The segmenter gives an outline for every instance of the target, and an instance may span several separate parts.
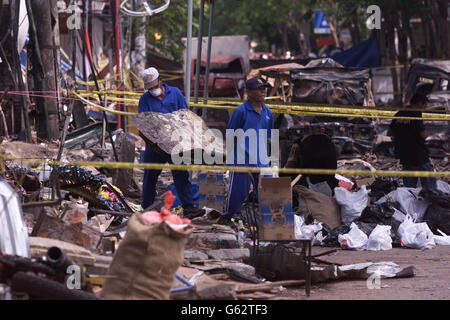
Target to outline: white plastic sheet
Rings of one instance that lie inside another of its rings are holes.
[[[450,194],[450,185],[447,183],[441,180],[437,180],[437,188],[438,190],[448,194]]]
[[[381,277],[379,278],[395,278],[402,269],[399,265],[391,261],[382,261],[377,263],[370,262],[354,264],[341,266],[338,267],[341,271],[346,272],[353,270],[362,270],[366,269],[368,275],[375,273]]]
[[[342,187],[338,187],[334,188],[336,200],[341,208],[341,219],[342,223],[347,225],[359,217],[364,209],[368,204],[368,195],[371,190],[367,190],[365,185],[363,185],[358,192],[349,191]]]
[[[410,215],[407,215],[404,221],[400,225],[397,231],[401,241],[401,244],[403,247],[419,249],[423,250],[427,249],[431,249],[435,247],[434,235],[426,223],[415,223]]]
[[[367,235],[362,231],[359,228],[355,223],[352,223],[350,227],[352,229],[346,234],[342,235],[338,235],[338,241],[342,248],[344,249],[348,249],[365,250],[367,245],[368,239]]]
[[[10,255],[16,255],[29,258],[30,256],[28,233],[27,227],[23,217],[22,208],[18,196],[13,189],[7,182],[0,178],[0,251],[1,251]]]
[[[445,234],[445,233],[438,229],[437,231],[441,234],[441,236],[437,235],[434,235],[434,239],[436,244],[439,245],[450,245],[450,236]]]
[[[369,236],[367,246],[367,250],[375,251],[384,250],[388,250],[392,249],[392,239],[390,235],[391,227],[392,226],[384,225],[377,225],[374,230],[373,230]]]
[[[294,215],[295,237],[298,240],[312,240],[315,238],[315,234],[321,230],[322,230],[322,223],[319,222],[315,220],[313,224],[307,225],[305,223],[304,217],[302,216]]]

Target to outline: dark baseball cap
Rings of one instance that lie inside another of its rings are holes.
[[[269,87],[270,85],[259,78],[252,78],[248,80],[247,80],[245,84],[245,88],[248,89],[255,89],[263,87]]]

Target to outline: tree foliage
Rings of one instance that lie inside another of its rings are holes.
[[[160,54],[179,63],[183,61],[182,53],[184,49],[184,45],[181,39],[187,35],[187,25],[188,5],[186,0],[171,0],[169,8],[161,13],[146,18],[147,28],[146,27],[148,51],[150,50]],[[165,1],[160,0],[155,0],[150,2],[154,8],[161,6]],[[199,7],[199,1],[194,1],[197,8]],[[159,40],[155,34],[163,36]]]
[[[449,55],[447,12],[448,0],[314,0],[215,0],[214,24],[213,35],[233,35],[244,34],[259,43],[258,51],[270,51],[273,44],[282,49],[283,53],[288,50],[307,55],[312,49],[309,44],[314,44],[314,39],[323,36],[313,34],[314,13],[317,8],[323,10],[332,28],[334,38],[339,40],[339,33],[344,29],[349,29],[352,37],[352,43],[356,44],[367,39],[373,32],[365,26],[369,15],[366,11],[369,5],[378,5],[381,9],[383,21],[381,30],[377,31],[379,39],[383,57],[392,62],[403,60],[407,41],[411,43],[412,55],[433,58],[442,58]],[[169,9],[148,19],[147,38],[152,48],[169,57],[182,62],[183,45],[181,38],[186,36],[187,26],[187,0],[172,0]],[[193,24],[194,24],[193,36],[196,37],[199,20],[200,0],[194,0]],[[391,41],[396,29],[398,34],[401,52],[392,52],[394,45]],[[204,36],[208,35],[209,3],[205,7]],[[413,24],[409,23],[411,18],[420,18],[422,22]],[[162,36],[162,40],[156,40],[154,35],[158,31]],[[161,5],[162,0],[157,0],[150,2],[155,6]]]

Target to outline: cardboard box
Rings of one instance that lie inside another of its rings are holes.
[[[199,208],[205,207],[214,209],[220,212],[222,212],[223,209],[226,190],[224,175],[222,172],[201,172],[198,177],[199,187]]]
[[[199,194],[218,195],[225,195],[225,184],[224,177],[223,173],[211,172],[203,172],[199,174],[198,178],[199,186]]]
[[[199,208],[201,208],[205,207],[214,209],[218,211],[218,212],[222,212],[223,211],[224,201],[224,196],[222,195],[213,195],[199,194]]]
[[[294,223],[294,215],[292,207],[292,200],[291,177],[273,178],[261,177],[259,183],[258,193],[260,210],[259,225],[260,240],[295,240]]]

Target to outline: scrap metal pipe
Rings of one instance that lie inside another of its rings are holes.
[[[33,274],[29,274],[24,272],[16,272],[12,278],[11,285],[11,289],[15,292],[25,292],[32,298],[36,299],[57,300],[102,300],[87,291],[69,289],[66,284],[62,284],[52,280],[39,277]]]
[[[18,39],[19,28],[19,24],[20,2],[15,2],[14,6],[11,2],[11,9],[13,12],[13,25],[12,29],[13,33],[12,42],[13,48],[17,47]],[[28,107],[26,99],[24,95],[20,97],[22,104],[22,113],[25,126],[25,134],[26,142],[31,142],[32,140],[29,120],[28,111]],[[23,82],[22,67],[21,69],[20,58],[19,53],[13,49],[12,52],[13,60],[17,71],[18,87],[18,91],[25,91],[25,86]]]
[[[209,23],[208,40],[207,57],[205,74],[204,89],[204,104],[207,104],[208,92],[209,77],[210,67],[211,52],[212,42],[212,29],[213,25],[214,5],[214,0],[211,0],[210,5],[210,16]],[[205,119],[206,117],[206,112],[204,109],[202,113],[202,118]]]
[[[205,0],[201,0],[201,3],[199,19],[199,27],[197,39],[197,52],[196,67],[195,74],[194,95],[194,103],[198,103],[199,80],[200,74],[200,69],[202,52],[203,32],[203,26],[204,12]],[[191,64],[191,61],[187,61],[187,63]]]
[[[95,213],[106,214],[121,216],[132,216],[133,214],[134,213],[129,213],[114,211],[101,209],[91,208],[89,210]]]
[[[120,75],[121,65],[121,54],[120,50],[121,46],[121,42],[120,37],[121,37],[120,30],[121,30],[120,25],[120,14],[119,16],[120,9],[119,4],[119,0],[115,0],[115,8],[114,6],[115,11],[113,19],[115,26],[115,30],[114,34],[115,40],[116,70],[117,78],[116,87],[117,85],[117,90],[120,90],[121,86],[121,79]],[[121,116],[117,114],[117,129],[121,128]],[[119,106],[118,106],[120,111],[121,107]]]
[[[58,247],[54,246],[55,247],[50,247],[47,252],[47,257],[48,261],[52,266],[57,267],[62,267],[65,265],[69,266],[68,265],[72,264],[72,263],[63,250]]]
[[[190,81],[191,77],[191,57],[192,35],[192,27],[193,5],[193,0],[188,0],[188,15],[187,38],[186,59],[186,63],[185,86],[185,97],[186,101],[190,101],[190,95],[191,85]]]

